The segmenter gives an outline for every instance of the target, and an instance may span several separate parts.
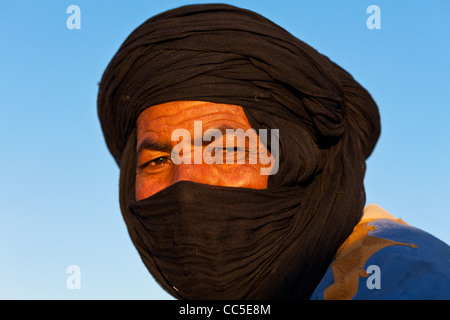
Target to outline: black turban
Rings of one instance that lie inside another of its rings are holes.
[[[172,101],[205,101],[242,106],[253,129],[280,129],[279,171],[268,179],[268,189],[274,191],[289,187],[301,188],[301,206],[295,208],[283,246],[277,250],[286,252],[270,263],[268,274],[284,273],[290,281],[284,281],[282,276],[275,277],[280,283],[272,280],[273,295],[260,292],[245,294],[242,298],[308,298],[322,277],[338,248],[349,235],[361,217],[365,201],[363,181],[366,167],[365,160],[372,152],[380,133],[380,121],[377,106],[368,92],[347,72],[329,59],[269,20],[253,12],[228,5],[218,4],[186,6],[167,11],[149,19],[131,33],[110,62],[101,80],[98,96],[98,113],[107,146],[120,168],[120,200],[122,213],[131,237],[145,264],[157,281],[169,292],[178,298],[189,298],[168,282],[153,255],[153,249],[145,240],[146,226],[131,211],[129,205],[134,199],[134,187],[136,152],[136,120],[140,113],[148,107]]]

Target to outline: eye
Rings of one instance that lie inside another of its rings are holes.
[[[159,157],[151,160],[139,166],[139,169],[143,169],[148,168],[146,169],[151,169],[171,164],[173,163],[171,158],[169,157],[164,157]]]
[[[172,160],[168,157],[159,157],[157,158],[152,160],[148,162],[147,163],[148,166],[157,166],[161,165],[170,164],[172,163]]]
[[[239,154],[245,154],[249,152],[250,151],[246,148],[238,147],[233,147],[229,148],[226,148],[226,152],[234,153]]]
[[[245,163],[247,158],[248,158],[248,151],[246,148],[236,147],[227,147],[222,150],[224,158],[226,159],[225,162],[230,163]]]

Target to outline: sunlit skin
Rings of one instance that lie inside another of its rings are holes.
[[[190,163],[174,164],[171,157],[171,151],[178,141],[171,141],[172,133],[175,129],[183,128],[189,131],[194,138],[194,121],[202,121],[202,134],[209,129],[225,128],[242,129],[246,131],[251,127],[241,106],[194,101],[176,101],[153,106],[143,111],[137,119],[137,147],[136,182],[136,200],[142,200],[175,183],[184,180],[218,186],[241,187],[257,189],[267,189],[268,175],[261,175],[261,168],[271,166],[262,164],[258,160],[255,165],[246,160],[243,164],[225,162],[221,164],[216,163],[208,164],[203,161],[199,164]],[[228,155],[234,150],[227,145],[227,149],[223,148],[223,153]],[[201,148],[206,148],[209,142],[204,142]]]

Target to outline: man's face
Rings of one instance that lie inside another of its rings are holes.
[[[237,139],[234,139],[231,129],[241,129],[245,131],[251,128],[243,109],[239,106],[196,101],[176,101],[150,107],[141,113],[137,120],[137,152],[136,177],[136,200],[142,200],[179,181],[186,180],[211,185],[260,189],[267,188],[268,175],[261,175],[261,169],[271,165],[261,163],[259,157],[255,157],[254,147],[247,138],[245,145],[239,144]],[[264,150],[265,154],[271,156],[256,136],[256,144],[259,151]],[[174,158],[173,154],[178,154],[184,159],[181,163]],[[216,161],[208,161],[207,156],[213,156]],[[216,139],[218,131],[222,135],[220,139]],[[180,128],[184,138],[179,137]],[[212,137],[211,132],[217,133]]]

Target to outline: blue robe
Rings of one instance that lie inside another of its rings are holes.
[[[447,244],[428,233],[407,224],[376,205],[372,204],[365,208],[361,221],[355,228],[352,234],[340,248],[324,276],[311,297],[315,300],[327,300],[356,299],[365,300],[382,299],[386,300],[415,299],[450,300],[450,248]]]

